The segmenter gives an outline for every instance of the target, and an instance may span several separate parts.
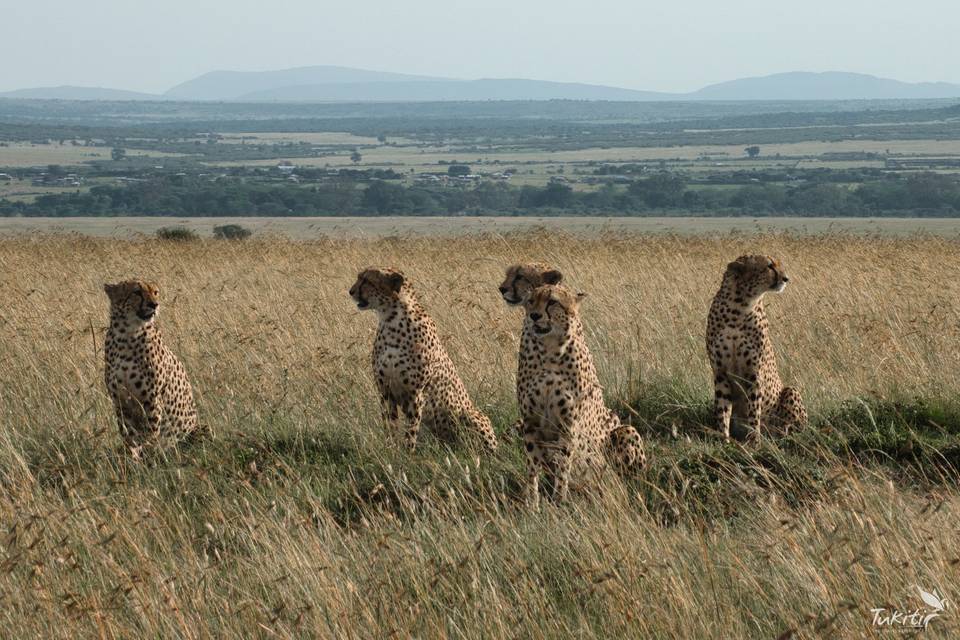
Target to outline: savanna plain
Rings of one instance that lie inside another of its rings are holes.
[[[0,238],[0,628],[4,637],[353,638],[882,638],[896,632],[874,626],[872,609],[920,609],[917,587],[943,594],[948,604],[923,635],[947,638],[960,634],[955,598],[960,597],[960,278],[960,241],[937,236],[573,234],[534,231],[470,236],[172,241],[44,235]],[[560,267],[570,288],[588,293],[581,311],[609,404],[644,435],[649,463],[625,480],[610,472],[576,488],[568,502],[528,509],[519,497],[524,455],[511,427],[517,415],[513,388],[522,311],[505,307],[497,290],[506,265],[531,259]],[[503,443],[495,455],[423,436],[417,451],[407,453],[382,425],[368,360],[377,318],[357,310],[347,293],[360,268],[370,265],[396,265],[411,279],[478,406],[491,417]],[[724,443],[710,426],[711,380],[703,342],[706,313],[727,262],[744,253],[769,253],[784,262],[791,286],[766,301],[782,376],[802,391],[812,418],[808,428],[782,439]],[[158,282],[162,298],[159,320],[167,344],[186,364],[210,439],[148,463],[132,464],[123,453],[101,374],[108,307],[102,284],[135,276]]]

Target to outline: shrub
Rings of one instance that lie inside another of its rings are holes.
[[[215,226],[213,230],[214,237],[218,239],[235,240],[241,240],[249,238],[252,234],[251,230],[238,224],[228,224],[226,225]]]
[[[160,240],[181,241],[192,241],[199,240],[199,235],[194,231],[185,227],[164,227],[157,230],[156,235]]]

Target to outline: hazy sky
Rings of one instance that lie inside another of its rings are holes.
[[[322,64],[462,78],[518,77],[603,84],[662,91],[689,91],[713,82],[791,70],[864,72],[909,81],[940,80],[960,83],[958,31],[960,27],[959,0],[664,0],[658,1],[594,0],[566,3],[556,0],[343,0],[336,2],[317,0],[0,0],[0,18],[4,26],[0,44],[0,90],[66,84],[99,86],[157,92],[213,69],[260,70]]]

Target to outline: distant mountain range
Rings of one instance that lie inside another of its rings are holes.
[[[181,100],[231,100],[242,101],[252,94],[263,94],[295,87],[307,88],[374,83],[378,84],[439,81],[444,82],[450,79],[330,66],[313,66],[273,71],[254,72],[244,71],[214,71],[177,85],[162,95],[166,98]]]
[[[253,102],[274,101],[292,102],[301,101],[319,102],[338,101],[476,101],[499,100],[544,100],[557,99],[580,100],[637,101],[663,100],[663,94],[596,85],[517,79],[481,79],[470,81],[445,80],[393,81],[293,85],[255,91],[241,95],[236,100]]]
[[[94,100],[117,101],[144,100],[156,100],[162,97],[152,94],[107,88],[93,87],[63,86],[43,87],[22,89],[8,92],[0,92],[0,98],[43,99],[74,100]]]
[[[910,83],[863,74],[843,72],[792,72],[734,80],[711,85],[690,93],[668,93],[644,91],[599,85],[520,79],[492,79],[464,80],[373,71],[333,66],[313,66],[265,72],[214,71],[175,86],[163,94],[157,95],[111,89],[68,86],[19,90],[0,94],[0,98],[17,98],[83,100],[159,100],[259,102],[380,102],[529,100],[682,101],[915,99],[960,98],[960,85],[940,82]]]
[[[710,100],[822,100],[883,99],[935,99],[960,97],[960,85],[941,82],[908,83],[859,73],[835,72],[812,73],[808,72],[788,72],[768,76],[739,79],[707,86],[689,95],[691,99]]]

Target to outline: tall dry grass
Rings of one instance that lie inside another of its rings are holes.
[[[792,285],[767,302],[783,377],[801,388],[813,415],[829,415],[850,398],[953,404],[960,389],[960,284],[956,276],[960,243],[936,238],[767,237],[574,237],[528,234],[474,238],[166,243],[55,237],[0,240],[0,470],[4,487],[0,497],[0,626],[20,637],[662,637],[872,637],[870,607],[919,607],[914,584],[960,597],[960,498],[950,474],[900,475],[895,465],[860,464],[810,441],[791,454],[767,444],[760,456],[784,464],[768,478],[752,453],[686,432],[676,404],[708,402],[710,379],[703,343],[705,313],[726,263],[741,253],[763,252],[781,258]],[[533,258],[561,267],[569,285],[590,294],[581,311],[610,401],[625,410],[652,393],[660,405],[636,417],[650,436],[653,468],[625,484],[611,478],[605,491],[584,491],[569,504],[529,514],[515,498],[522,456],[505,431],[515,415],[513,386],[520,312],[506,308],[496,291],[506,264]],[[373,264],[400,266],[413,281],[478,405],[492,416],[507,445],[492,460],[427,441],[415,455],[400,452],[381,427],[367,359],[377,320],[356,310],[346,292],[361,267]],[[108,314],[102,283],[135,276],[156,280],[163,296],[160,317],[167,344],[184,360],[197,392],[200,414],[216,435],[203,446],[154,465],[130,466],[122,456],[102,378],[102,341]],[[931,635],[960,632],[955,611],[932,623]]]

